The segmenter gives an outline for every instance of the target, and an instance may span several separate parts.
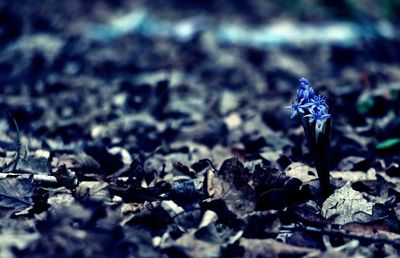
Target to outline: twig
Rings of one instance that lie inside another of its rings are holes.
[[[0,173],[0,180],[8,178],[27,179],[32,178],[33,182],[36,183],[52,185],[54,185],[58,183],[57,178],[53,176],[36,174],[32,175],[33,174],[21,173],[16,173],[12,172],[14,173]]]
[[[285,232],[301,231],[303,232],[318,233],[322,235],[326,235],[330,236],[339,237],[350,238],[355,239],[369,243],[379,243],[392,245],[400,247],[400,238],[398,239],[393,240],[379,237],[375,236],[368,236],[360,234],[338,230],[332,229],[321,229],[313,227],[305,226],[297,226],[285,225],[281,227],[280,233]]]
[[[215,173],[218,173],[218,169],[215,167],[213,163],[210,159],[207,158],[202,160],[206,161],[209,165],[210,165]]]
[[[9,114],[13,120],[17,135],[16,143],[17,151],[16,160],[15,158],[14,164],[12,170],[12,172],[15,172],[17,167],[18,161],[19,163],[21,148],[21,144],[20,133],[18,125],[14,117],[10,112]]]

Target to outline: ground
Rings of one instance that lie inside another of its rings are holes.
[[[252,1],[117,1],[45,1],[37,2],[13,1],[0,3],[0,200],[0,257],[399,257],[400,240],[400,37],[398,29],[400,2],[395,0],[375,1]],[[330,187],[325,193],[321,190],[315,160],[299,118],[290,119],[291,111],[285,108],[295,101],[299,80],[305,76],[316,93],[324,95],[329,106],[331,129],[324,147],[327,159],[323,162],[330,177]]]

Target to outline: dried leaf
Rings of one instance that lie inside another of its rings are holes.
[[[249,239],[243,238],[240,240],[240,244],[244,249],[244,253],[241,257],[302,257],[308,254],[315,253],[319,251],[316,249],[301,247],[285,244],[272,239]]]
[[[311,181],[317,179],[317,173],[315,169],[308,166],[302,163],[298,162],[294,162],[286,168],[285,173],[287,176],[296,178],[300,179],[303,183]]]
[[[41,156],[29,156],[22,158],[18,161],[16,169],[16,171],[32,174],[43,174],[47,175],[50,171],[50,167],[48,158]],[[12,167],[8,167],[9,168],[5,171],[7,172],[11,172],[12,171]]]
[[[322,213],[324,217],[328,219],[334,216],[336,216],[333,221],[336,224],[342,225],[353,221],[353,215],[358,212],[364,212],[370,215],[372,215],[373,204],[364,199],[361,193],[356,191],[352,189],[350,182],[348,182],[341,188],[336,190],[323,204],[322,209]]]
[[[99,181],[83,181],[85,182],[80,182],[76,190],[76,193],[78,198],[87,199],[94,201],[111,201],[110,194],[108,190],[108,183]]]
[[[58,162],[57,167],[62,166],[60,165],[65,164],[66,168],[81,173],[92,173],[97,171],[100,167],[99,163],[90,156],[84,153],[79,153],[81,154],[71,155],[61,155],[59,158]]]
[[[196,239],[192,234],[186,233],[180,238],[165,245],[164,246],[164,251],[171,257],[191,257],[195,258],[220,257],[221,246],[216,243],[212,243],[201,240]]]
[[[214,174],[211,170],[208,170],[205,178],[203,187],[208,195],[209,196],[214,199],[223,199],[230,210],[234,212],[240,216],[245,214],[254,210],[255,206],[255,196],[254,192],[245,180],[239,179],[240,175],[244,173],[244,168],[241,162],[239,168],[234,165],[232,171],[225,167],[223,171],[227,174],[223,174],[224,179],[219,176]]]
[[[32,197],[35,187],[31,184],[31,180],[26,179],[24,180],[20,180],[13,178],[7,178],[0,181],[0,207],[2,208],[11,209],[15,211],[20,211],[32,205],[33,203]]]

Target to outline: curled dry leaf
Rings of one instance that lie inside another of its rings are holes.
[[[57,163],[57,167],[61,166],[63,163],[66,167],[66,168],[76,172],[78,174],[84,174],[97,173],[100,168],[100,164],[94,159],[90,156],[84,153],[79,153],[81,154],[70,155],[64,154],[60,156]]]
[[[94,201],[111,201],[110,192],[109,194],[108,187],[108,183],[99,181],[82,181],[84,182],[80,182],[76,190],[76,196],[79,198],[86,200],[86,199]]]

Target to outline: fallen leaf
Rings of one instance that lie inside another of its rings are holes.
[[[294,162],[286,168],[285,173],[286,175],[290,177],[294,177],[300,179],[303,183],[306,182],[313,181],[311,180],[317,179],[317,173],[315,169],[308,166],[302,163],[298,162]]]
[[[29,179],[20,180],[13,178],[7,178],[0,181],[0,208],[11,209],[15,211],[20,211],[25,209],[33,204],[32,196],[34,192],[35,187],[34,187]]]
[[[187,233],[183,235],[183,236],[176,240],[164,245],[163,248],[165,253],[169,254],[170,257],[188,257],[199,258],[216,257],[220,257],[221,246],[216,243],[212,243],[201,240],[196,239],[192,234]]]
[[[372,209],[374,204],[365,200],[361,193],[356,191],[352,189],[350,182],[347,182],[342,188],[338,189],[323,203],[322,210],[322,215],[327,219],[336,216],[333,221],[336,224],[342,225],[348,223],[353,222],[353,215],[358,212],[364,212],[372,216]]]
[[[88,199],[94,201],[111,201],[110,192],[109,194],[108,187],[108,183],[99,181],[82,181],[84,182],[80,182],[76,190],[77,197],[83,199]]]
[[[240,241],[240,246],[244,247],[244,252],[242,256],[243,257],[301,257],[315,252],[320,253],[317,249],[301,247],[285,244],[272,239],[250,239],[242,238]]]
[[[204,188],[209,197],[216,199],[223,199],[230,210],[241,216],[254,210],[255,206],[255,194],[249,183],[249,179],[246,174],[244,167],[236,158],[231,158],[223,162],[218,175],[215,175],[211,170],[207,171],[206,177],[204,181]]]

